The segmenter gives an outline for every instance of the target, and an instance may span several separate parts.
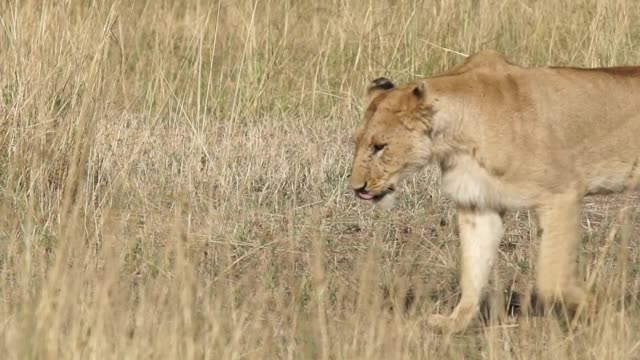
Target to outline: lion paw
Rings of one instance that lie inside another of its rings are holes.
[[[433,314],[435,315],[430,315],[428,319],[428,325],[431,327],[438,328],[442,329],[447,328],[451,325],[451,319],[447,316],[440,315],[438,314]]]
[[[449,316],[445,316],[437,314],[434,314],[429,317],[427,322],[430,327],[441,332],[448,333],[457,333],[461,332],[465,329],[465,325],[456,319]]]

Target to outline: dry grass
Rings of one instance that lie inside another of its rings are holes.
[[[452,205],[439,193],[437,169],[431,168],[406,182],[397,210],[386,213],[356,201],[347,188],[352,150],[348,137],[360,118],[363,89],[372,78],[385,75],[400,82],[442,70],[480,48],[497,48],[522,64],[612,65],[640,63],[640,4],[630,0],[594,1],[366,1],[334,0],[323,2],[283,0],[243,1],[51,1],[25,0],[0,3],[0,117],[2,121],[0,171],[0,352],[5,359],[156,359],[291,359],[538,358],[611,359],[640,358],[639,248],[637,228],[623,228],[622,236],[608,236],[615,225],[621,197],[587,200],[583,221],[585,231],[580,269],[605,299],[601,314],[572,333],[558,317],[524,318],[476,326],[464,335],[444,338],[426,328],[425,319],[431,312],[449,312],[457,298],[458,241]],[[522,212],[511,214],[494,279],[496,293],[510,286],[523,291],[531,282],[536,248],[534,219]],[[417,299],[408,314],[402,311],[403,294],[411,286]]]

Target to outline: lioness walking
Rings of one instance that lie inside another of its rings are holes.
[[[502,55],[493,51],[482,51],[471,56],[463,63],[442,74],[414,81],[399,88],[386,78],[375,79],[368,89],[364,118],[354,135],[355,151],[350,185],[359,198],[391,207],[397,184],[432,161],[440,165],[443,191],[456,203],[462,248],[461,299],[450,316],[432,315],[430,325],[455,331],[464,330],[477,313],[503,231],[503,216],[506,210],[529,208],[536,210],[542,232],[536,279],[536,293],[544,305],[560,301],[570,309],[579,310],[589,302],[589,296],[577,276],[576,254],[580,233],[579,216],[582,198],[587,195],[612,193],[637,188],[640,173],[640,67],[620,67],[591,69],[558,67],[526,68],[511,63]]]

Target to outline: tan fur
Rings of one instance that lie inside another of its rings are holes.
[[[573,309],[580,309],[588,302],[587,293],[578,279],[576,266],[577,246],[580,236],[579,216],[582,198],[589,195],[613,193],[637,188],[637,179],[640,175],[640,67],[627,67],[592,69],[552,67],[527,68],[512,64],[502,55],[493,51],[482,51],[468,58],[465,62],[442,74],[414,81],[402,87],[373,85],[368,91],[366,113],[354,136],[355,149],[351,181],[353,189],[382,199],[406,177],[434,160],[441,166],[443,191],[457,204],[462,247],[462,298],[451,316],[434,315],[430,320],[431,325],[462,331],[476,314],[503,231],[500,215],[510,209],[530,208],[536,210],[542,231],[535,289],[544,303],[562,302]],[[384,145],[383,149],[376,152],[373,145]]]

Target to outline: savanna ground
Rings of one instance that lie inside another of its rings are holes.
[[[571,332],[561,317],[518,317],[476,324],[465,334],[448,337],[432,332],[424,321],[433,312],[448,313],[457,301],[459,260],[454,207],[439,191],[439,171],[433,166],[404,183],[397,208],[389,213],[356,200],[348,187],[352,147],[349,136],[361,117],[363,91],[371,79],[384,75],[400,82],[444,70],[480,48],[498,49],[520,64],[594,66],[640,64],[640,3],[631,0],[531,1],[291,1],[52,1],[25,0],[0,3],[0,351],[3,359],[312,359],[413,359],[417,358],[488,359],[613,359],[640,358],[640,255],[637,225],[636,214],[638,201],[632,197],[627,219],[617,217],[625,196],[586,199],[583,217],[584,237],[580,251],[580,271],[604,301],[599,315]],[[533,279],[537,248],[535,214],[511,212],[492,283],[492,299],[502,299],[505,288],[525,291]],[[406,290],[414,292],[413,306],[404,311]]]

